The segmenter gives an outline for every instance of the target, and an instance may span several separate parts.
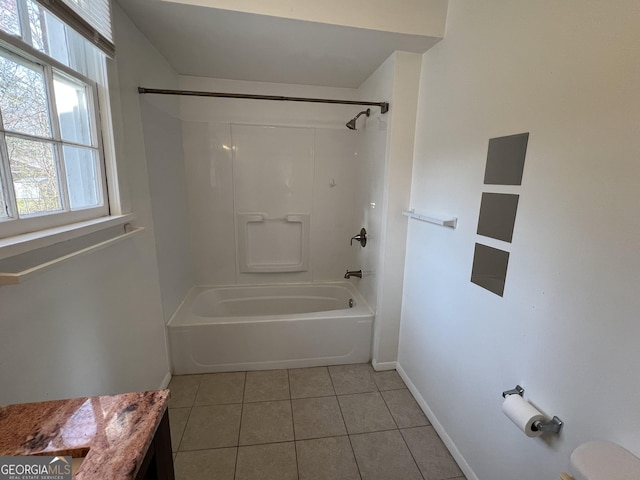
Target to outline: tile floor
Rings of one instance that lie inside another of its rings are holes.
[[[313,368],[174,376],[169,386],[171,393],[169,416],[177,480],[465,480],[462,473],[396,371],[375,372],[369,364],[359,364]]]

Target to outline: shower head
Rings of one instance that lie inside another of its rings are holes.
[[[364,114],[368,117],[370,116],[370,108],[366,110],[361,112],[348,122],[346,124],[347,128],[351,130],[357,130],[356,125],[356,121],[360,116]]]

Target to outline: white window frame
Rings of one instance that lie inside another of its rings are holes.
[[[102,205],[83,209],[54,212],[18,218],[10,173],[6,171],[8,167],[6,142],[2,141],[2,154],[6,160],[1,161],[3,187],[1,187],[13,208],[11,212],[14,216],[0,219],[0,250],[5,245],[19,243],[28,238],[31,232],[40,232],[39,238],[46,237],[48,228],[59,232],[61,226],[69,225],[69,229],[81,234],[81,230],[74,228],[74,224],[95,220],[96,225],[103,223],[106,217],[116,220],[120,213],[116,173],[112,132],[104,130],[103,126],[111,127],[107,81],[106,62],[102,69],[104,76],[104,85],[99,84],[25,43],[19,38],[0,31],[0,47],[14,55],[43,66],[45,71],[49,109],[53,141],[60,152],[63,145],[74,145],[61,139],[55,102],[50,94],[53,90],[53,71],[56,70],[89,86],[87,90],[90,119],[95,136],[98,151]],[[66,189],[66,180],[63,169],[59,168],[58,172],[61,189]],[[122,223],[129,221],[131,216],[122,216]],[[112,180],[117,184],[111,189],[112,183],[108,180]],[[41,247],[43,243],[41,239],[37,244]]]

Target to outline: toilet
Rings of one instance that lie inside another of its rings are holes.
[[[602,441],[591,441],[581,445],[575,449],[570,458],[570,468],[571,474],[575,480],[640,480],[640,459],[624,448],[614,443]],[[572,478],[563,474],[562,478]]]

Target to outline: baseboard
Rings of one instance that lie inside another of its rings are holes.
[[[464,474],[467,480],[479,480],[477,476],[466,461],[433,412],[404,370],[399,362],[396,362],[396,370],[407,386],[445,445]]]
[[[171,380],[172,376],[170,372],[167,372],[161,384],[159,389],[166,389],[168,386]]]
[[[396,369],[397,362],[378,362],[377,363],[375,359],[372,359],[371,363],[375,371],[381,371],[392,370]]]

